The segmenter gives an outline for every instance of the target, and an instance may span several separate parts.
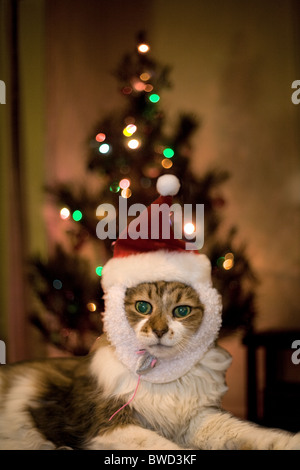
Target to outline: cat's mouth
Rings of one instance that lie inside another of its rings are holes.
[[[174,347],[170,345],[165,345],[159,342],[151,345],[148,345],[147,348],[151,354],[153,354],[158,357],[170,357],[170,353],[172,355]]]
[[[158,340],[159,341],[148,346],[149,347],[167,348],[171,348],[174,346],[170,345],[166,345],[160,342],[162,341]]]

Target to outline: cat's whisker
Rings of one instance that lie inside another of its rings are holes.
[[[179,351],[179,353],[184,352],[186,345],[186,341],[183,341],[179,343],[176,346],[176,347]]]

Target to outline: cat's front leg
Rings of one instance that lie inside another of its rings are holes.
[[[98,436],[94,438],[87,444],[86,448],[90,450],[182,450],[174,443],[161,436],[155,432],[135,425],[127,425],[127,426],[115,428],[114,430]]]
[[[300,450],[300,433],[294,434],[277,429],[268,429],[249,422],[238,419],[226,412],[219,411],[212,409],[208,409],[198,415],[190,423],[189,430],[186,436],[186,445],[192,448],[207,450],[220,450],[224,449],[249,450]]]

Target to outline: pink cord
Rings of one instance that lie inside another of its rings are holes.
[[[147,351],[145,349],[141,349],[135,352],[137,353],[135,354],[142,355]]]
[[[151,362],[151,368],[152,368],[156,365],[157,361],[157,359],[153,359]]]
[[[131,402],[134,398],[137,392],[138,387],[140,382],[140,377],[141,377],[139,374],[138,379],[138,380],[136,388],[133,395],[127,403],[125,404],[112,415],[109,419],[109,421],[120,411],[129,404],[131,403]]]

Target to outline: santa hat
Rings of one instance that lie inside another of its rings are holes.
[[[164,360],[160,359],[154,368],[141,378],[154,383],[170,382],[185,374],[205,353],[215,343],[221,324],[221,301],[218,292],[212,287],[211,274],[211,265],[207,256],[196,251],[186,251],[186,243],[180,239],[176,239],[169,218],[157,217],[153,221],[153,213],[165,203],[168,209],[172,204],[172,196],[176,195],[180,188],[179,180],[173,175],[162,175],[157,182],[157,189],[160,195],[157,199],[134,220],[134,227],[143,230],[142,238],[133,239],[130,224],[115,243],[113,256],[105,265],[102,272],[102,285],[105,295],[104,326],[110,341],[114,346],[118,357],[132,372],[136,373],[138,360],[136,352],[140,346],[135,335],[126,318],[124,303],[126,289],[144,282],[167,281],[177,281],[193,287],[197,292],[204,307],[204,313],[202,323],[189,344],[179,357]]]

